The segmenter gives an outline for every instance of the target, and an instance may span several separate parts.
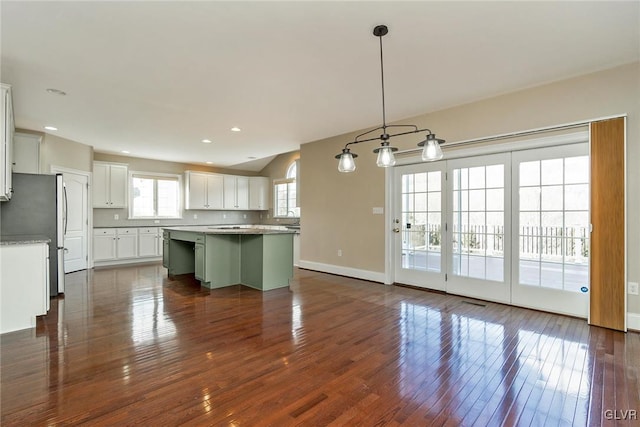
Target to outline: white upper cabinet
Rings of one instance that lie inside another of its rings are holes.
[[[39,164],[39,156],[41,139],[40,135],[25,134],[21,133],[15,133],[13,140],[13,173],[23,173],[38,174],[40,173]]]
[[[128,169],[127,165],[101,162],[94,162],[93,167],[93,208],[127,208]]]
[[[0,122],[1,127],[0,132],[0,201],[6,201],[11,198],[12,188],[12,169],[13,157],[12,152],[14,129],[13,109],[12,106],[11,87],[1,83]]]
[[[224,209],[233,210],[249,210],[249,177],[229,175],[224,175]]]
[[[208,210],[223,209],[223,176],[219,175],[186,171],[186,192],[185,196],[186,204],[185,209],[191,209]]]
[[[185,171],[185,208],[203,210],[267,210],[269,198],[269,179],[265,177],[252,177],[217,174],[203,172]]]
[[[249,177],[249,210],[269,210],[269,178],[265,177]]]

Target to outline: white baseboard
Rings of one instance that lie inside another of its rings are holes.
[[[162,257],[149,257],[147,258],[137,258],[125,259],[102,261],[94,261],[94,267],[102,267],[123,265],[132,264],[157,263],[156,262],[162,261]]]
[[[382,272],[377,272],[341,266],[301,260],[298,263],[300,268],[323,272],[360,279],[376,282],[383,283],[385,282],[385,274]]]
[[[627,329],[630,330],[640,331],[640,314],[632,313],[627,313]]]

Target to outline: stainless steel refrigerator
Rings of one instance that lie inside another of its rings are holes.
[[[14,173],[12,179],[13,192],[10,201],[0,202],[0,234],[5,235],[32,235],[45,236],[50,239],[49,248],[49,256],[50,296],[55,296],[64,292],[64,257],[65,199],[66,201],[62,174],[52,175],[45,175]]]

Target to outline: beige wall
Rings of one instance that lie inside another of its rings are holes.
[[[620,114],[628,114],[627,130],[628,234],[628,276],[630,281],[640,281],[640,231],[640,184],[640,63],[635,63],[607,70],[411,118],[403,122],[428,127],[440,137],[452,142]],[[375,166],[375,157],[371,150],[377,146],[375,142],[354,146],[353,151],[360,155],[357,160],[357,170],[351,174],[337,173],[337,162],[334,157],[361,129],[352,133],[305,144],[301,146],[301,207],[303,214],[304,238],[301,242],[301,256],[303,260],[378,272],[384,272],[384,215],[372,215],[372,207],[385,206],[385,170]],[[393,144],[401,149],[414,148],[420,137],[393,138]],[[629,296],[629,312],[640,313],[640,297]],[[338,248],[342,250],[343,256],[337,257]]]
[[[51,165],[67,168],[90,172],[92,171],[93,151],[93,147],[53,135],[49,134],[44,134],[40,148],[40,169],[41,173],[51,173]]]

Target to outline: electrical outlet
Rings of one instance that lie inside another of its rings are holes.
[[[154,224],[159,224],[160,222],[160,220],[154,220]]]
[[[119,215],[118,214],[114,214],[114,220],[119,220]]]
[[[636,282],[629,282],[628,285],[628,294],[633,295],[638,295],[639,293],[639,284]]]
[[[243,218],[246,219],[247,218],[247,214],[243,214]]]
[[[340,249],[338,249],[337,254],[340,258],[342,255],[342,250]]]
[[[223,219],[226,219],[227,217],[227,215],[225,214],[223,214]]]
[[[193,214],[193,218],[195,221],[198,217],[197,214]]]

